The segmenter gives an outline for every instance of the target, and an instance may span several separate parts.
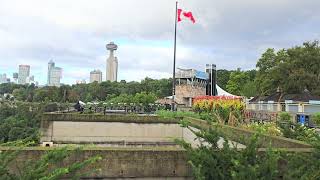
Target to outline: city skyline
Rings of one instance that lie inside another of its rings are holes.
[[[174,12],[175,2],[170,0],[138,1],[123,0],[115,1],[59,1],[50,2],[46,1],[22,2],[5,0],[0,2],[0,37],[2,41],[0,49],[0,73],[6,73],[10,78],[13,72],[17,72],[17,64],[29,64],[32,68],[32,73],[40,84],[46,84],[47,61],[51,58],[64,69],[64,77],[60,83],[72,84],[79,79],[85,79],[89,83],[89,74],[92,69],[100,68],[103,74],[107,73],[104,67],[106,55],[105,44],[111,41],[115,42],[122,48],[117,54],[120,59],[118,80],[139,81],[147,76],[153,78],[168,78],[172,76]],[[234,2],[229,1],[205,0],[201,1],[191,0],[180,0],[179,6],[192,11],[197,19],[197,23],[193,25],[183,22],[178,25],[177,38],[177,67],[193,67],[197,69],[203,69],[201,65],[208,63],[217,65],[217,69],[235,69],[239,67],[243,69],[253,69],[257,60],[267,48],[287,48],[301,44],[305,41],[319,40],[318,23],[320,13],[317,9],[320,3],[314,0],[306,1],[300,0],[292,1],[286,0],[282,1],[268,0],[259,1],[245,0]],[[142,13],[146,16],[136,15]]]

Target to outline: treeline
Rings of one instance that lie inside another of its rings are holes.
[[[232,94],[237,95],[249,97],[252,97],[257,95],[256,85],[255,84],[256,70],[251,70],[243,71],[239,68],[236,70],[227,70],[223,69],[221,70],[217,70],[217,84],[223,89]]]
[[[221,70],[217,71],[217,77],[218,85],[232,94],[245,96],[249,97],[259,95],[270,95],[275,92],[279,88],[284,93],[301,93],[306,89],[315,95],[320,95],[320,52],[319,41],[315,41],[311,42],[306,42],[302,45],[286,49],[281,49],[277,51],[272,48],[266,50],[259,59],[256,65],[256,70],[242,71],[239,69],[235,71]]]
[[[119,98],[123,98],[134,97],[134,100],[139,100],[143,101],[146,99],[154,99],[172,95],[171,94],[172,88],[172,79],[163,79],[157,80],[149,78],[146,78],[140,82],[128,82],[124,81],[118,82],[108,82],[110,81],[99,83],[95,82],[90,84],[64,85],[60,87],[37,87],[33,84],[29,85],[5,84],[0,84],[0,94],[8,93],[13,94],[16,100],[20,101],[35,102],[75,102],[79,100],[88,102],[93,101],[112,101],[117,102]]]
[[[116,82],[106,82],[98,83],[96,82],[88,84],[67,85],[63,85],[60,87],[37,87],[33,84],[29,85],[21,85],[9,83],[5,84],[0,84],[0,95],[6,93],[12,94],[17,101],[36,102],[75,102],[79,100],[88,102],[91,101],[107,101],[116,103],[117,102],[137,102],[138,99],[144,99],[140,101],[142,103],[147,99],[154,99],[166,97],[172,95],[172,79],[162,79],[158,80],[149,78],[148,77],[140,82],[128,82],[124,81]],[[256,95],[256,89],[253,82],[255,78],[256,70],[242,71],[240,69],[234,70],[227,70],[223,69],[217,71],[217,84],[222,88],[233,94],[246,96],[249,97]]]
[[[300,93],[306,89],[312,93],[320,96],[320,49],[318,40],[312,42],[306,42],[301,46],[297,46],[292,48],[275,51],[275,49],[267,49],[265,53],[263,53],[257,64],[258,69],[257,74],[255,81],[256,86],[259,94],[266,95],[270,94],[276,91],[278,87],[284,92],[289,93]]]

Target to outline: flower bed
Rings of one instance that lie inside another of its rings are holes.
[[[197,112],[209,112],[214,114],[220,123],[227,123],[231,125],[236,125],[239,120],[242,121],[243,117],[243,111],[245,107],[245,104],[240,100],[242,99],[238,97],[224,96],[199,96],[194,99],[193,104],[193,110]]]

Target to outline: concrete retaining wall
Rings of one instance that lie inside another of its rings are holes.
[[[93,143],[114,142],[120,141],[133,142],[172,142],[174,138],[182,138],[183,134],[182,128],[177,124],[166,124],[160,123],[156,124],[154,123],[150,124],[132,123],[108,122],[78,122],[56,121],[52,121],[52,134],[48,137],[54,142],[74,142],[72,143],[81,142],[89,142]]]
[[[99,115],[61,114],[45,114],[41,123],[41,137],[40,142],[52,142],[55,144],[82,144],[87,143],[104,144],[104,146],[123,146],[157,145],[176,146],[173,139],[183,139],[195,146],[199,143],[195,140],[195,135],[188,129],[180,127],[178,123],[178,119],[162,119],[156,116],[139,116],[117,115]],[[94,117],[98,117],[96,121],[94,121]]]
[[[74,157],[70,158],[62,164],[70,164],[77,161],[82,161],[91,157],[98,155],[102,157],[101,161],[94,165],[95,168],[99,168],[102,170],[81,178],[90,178],[109,179],[116,178],[118,179],[122,178],[165,179],[191,179],[192,173],[191,168],[187,162],[185,151],[177,149],[163,149],[159,148],[155,149],[126,149],[90,148],[86,148]],[[52,148],[26,148],[18,155],[17,161],[13,161],[12,167],[17,167],[22,168],[22,164],[27,160],[36,160],[46,152],[43,150],[52,150]],[[18,168],[13,168],[12,171],[18,171]],[[87,168],[92,170],[92,166]],[[84,172],[88,172],[85,168]]]

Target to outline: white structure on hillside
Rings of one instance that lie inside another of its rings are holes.
[[[61,85],[60,82],[62,75],[62,68],[59,67],[55,67],[55,64],[51,59],[48,64],[48,74],[47,85],[50,86],[55,86],[59,87]]]
[[[78,80],[77,79],[76,84],[86,84],[86,80],[84,79],[80,80]]]
[[[18,84],[26,84],[27,82],[27,77],[31,76],[30,75],[30,65],[19,65],[19,69],[18,80]]]
[[[93,70],[95,71],[91,71],[90,74],[90,83],[92,83],[96,81],[96,82],[101,83],[102,81],[102,72],[99,70]]]
[[[111,51],[110,52],[110,54],[107,60],[106,75],[106,80],[109,81],[114,82],[112,81],[117,81],[118,69],[118,61],[117,57],[114,56],[114,51],[117,50],[117,46],[118,47],[114,42],[110,42],[110,43],[106,45],[107,50]]]

